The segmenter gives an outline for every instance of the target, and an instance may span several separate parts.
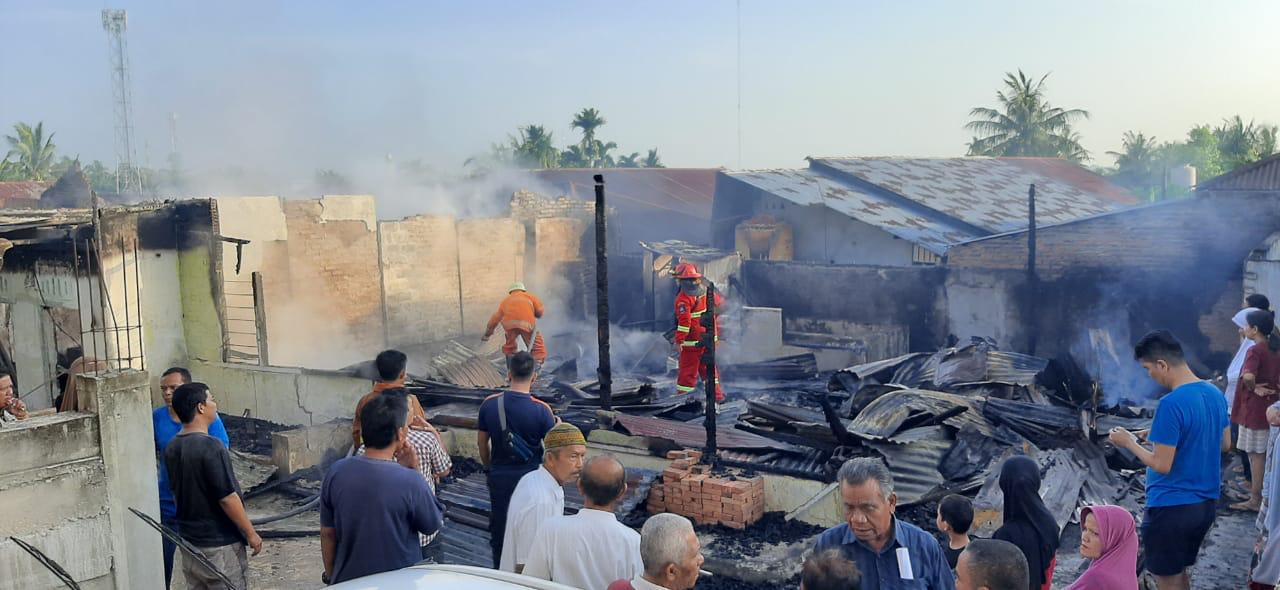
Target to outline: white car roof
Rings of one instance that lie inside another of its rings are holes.
[[[574,590],[572,587],[518,574],[485,568],[457,565],[421,565],[359,578],[328,587],[337,590],[502,590],[524,589],[547,590]]]

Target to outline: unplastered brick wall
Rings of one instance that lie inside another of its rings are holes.
[[[506,295],[512,282],[524,280],[525,227],[519,220],[508,218],[459,219],[456,225],[461,288],[463,332],[472,335],[483,334],[488,319]]]
[[[698,463],[702,452],[691,450],[669,452],[668,457],[674,461],[663,471],[661,483],[652,485],[647,504],[648,511],[652,514],[668,512],[685,516],[700,524],[718,524],[737,529],[744,529],[762,518],[764,510],[763,479],[759,476],[745,477],[733,471],[723,474],[710,472],[710,466]]]
[[[284,207],[288,233],[290,270],[294,298],[315,294],[326,297],[338,316],[325,321],[338,321],[345,325],[350,349],[366,353],[376,352],[384,343],[382,314],[381,275],[374,198],[370,196],[325,196],[318,200],[285,200]]]
[[[459,251],[456,220],[449,216],[417,216],[397,221],[380,222],[384,289],[387,309],[388,337],[393,347],[459,336],[462,329],[460,292]]]
[[[534,192],[521,190],[514,192],[511,203],[511,216],[524,222],[530,222],[538,219],[549,218],[572,217],[584,219],[594,217],[595,211],[595,202],[563,196],[552,198],[546,197]]]
[[[545,288],[549,281],[566,278],[559,274],[565,263],[579,263],[583,261],[583,236],[589,225],[581,219],[563,218],[543,218],[535,221],[535,244],[534,261],[536,272],[535,283],[538,288]]]

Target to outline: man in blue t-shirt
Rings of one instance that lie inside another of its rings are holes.
[[[182,429],[182,425],[172,405],[174,391],[182,385],[193,382],[191,374],[185,367],[171,367],[162,374],[160,385],[164,406],[155,409],[152,414],[154,443],[158,466],[158,485],[162,524],[176,532],[180,532],[177,520],[177,508],[165,466],[162,459],[165,448]],[[166,538],[163,541],[163,559],[166,587],[170,587],[176,545]],[[224,448],[229,448],[229,439],[223,423],[216,414],[208,430],[208,434],[222,442]]]
[[[399,569],[413,565],[421,559],[419,534],[431,536],[441,528],[444,511],[421,472],[401,465],[395,460],[395,453],[408,445],[408,402],[404,395],[378,395],[365,404],[359,416],[365,454],[338,460],[330,469],[323,480],[320,500],[321,546],[324,569],[323,583],[334,584],[365,576]]]
[[[1171,390],[1159,403],[1150,431],[1137,434],[1120,428],[1112,429],[1109,438],[1116,446],[1130,451],[1147,466],[1147,505],[1142,527],[1147,569],[1156,576],[1159,590],[1190,589],[1189,567],[1194,564],[1201,545],[1216,516],[1216,504],[1220,490],[1220,456],[1231,447],[1230,426],[1224,397],[1215,386],[1198,378],[1187,365],[1180,342],[1168,331],[1158,330],[1145,335],[1135,346],[1135,358],[1161,387]],[[1149,451],[1139,443],[1138,436],[1143,434],[1153,446]]]
[[[556,419],[549,405],[533,397],[529,392],[536,377],[537,362],[529,352],[516,352],[508,361],[510,387],[508,391],[490,396],[483,401],[478,411],[477,442],[481,463],[489,469],[487,476],[491,507],[489,523],[490,543],[493,553],[493,568],[499,569],[510,500],[520,479],[540,466],[543,459],[542,439],[555,425]]]

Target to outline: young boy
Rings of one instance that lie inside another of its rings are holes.
[[[942,548],[951,569],[955,570],[960,555],[970,542],[968,531],[974,518],[974,514],[971,500],[964,496],[952,494],[945,497],[940,501],[937,513],[937,528],[947,535],[948,542],[943,544]]]

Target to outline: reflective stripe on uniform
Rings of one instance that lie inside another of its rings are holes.
[[[692,312],[689,317],[695,318],[699,318],[704,314],[705,310],[703,311]]]
[[[700,346],[700,342],[694,340],[691,340],[680,343],[682,347],[696,347]]]
[[[678,392],[684,393],[688,393],[693,391],[697,388],[694,386],[685,386],[677,385],[676,388]]]
[[[692,330],[690,326],[679,326],[675,329],[679,332],[684,333],[688,333]]]

